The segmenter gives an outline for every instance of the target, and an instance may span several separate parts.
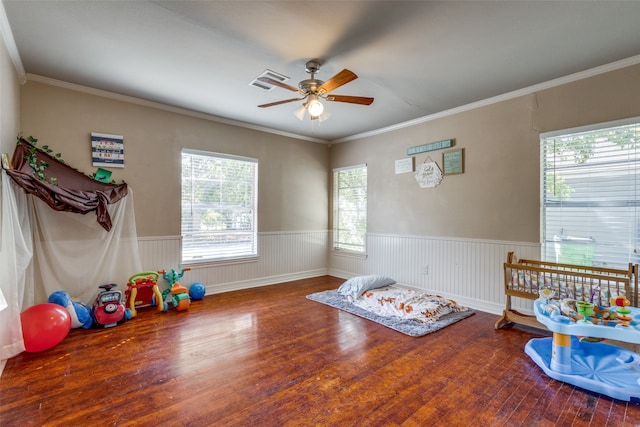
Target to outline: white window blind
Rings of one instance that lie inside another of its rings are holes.
[[[629,262],[637,263],[640,236],[639,217],[640,195],[638,168],[640,164],[640,117],[635,119],[610,123],[558,133],[541,135],[543,258],[550,261],[617,268],[626,268]]]
[[[366,230],[367,224],[367,165],[359,165],[351,167],[335,169],[333,174],[334,184],[334,221],[333,246],[334,250],[341,250],[359,253],[365,253]]]
[[[182,213],[181,217],[182,251],[182,263],[188,263],[252,257],[257,256],[257,188],[258,160],[225,155],[187,150],[182,151]]]

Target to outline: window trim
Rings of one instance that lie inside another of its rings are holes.
[[[640,116],[634,117],[592,124],[570,128],[540,133],[539,138],[541,143],[543,139],[571,134],[601,130],[607,128],[630,125],[631,124],[640,123]]]
[[[640,124],[640,116],[636,116],[617,120],[602,122],[576,127],[539,133],[540,163],[539,167],[540,175],[540,180],[539,184],[540,194],[540,224],[540,251],[541,259],[547,259],[549,238],[546,233],[547,223],[547,215],[546,208],[558,207],[551,204],[545,204],[545,184],[546,168],[544,162],[544,153],[546,140],[575,134],[604,131],[608,129],[633,125]],[[587,206],[588,202],[581,202],[567,202],[568,207],[579,207],[582,205]],[[630,206],[629,200],[615,205],[619,207]],[[637,198],[635,204],[639,203]],[[603,266],[610,266],[605,263]],[[622,265],[627,263],[625,262],[619,264]]]
[[[180,217],[181,232],[180,245],[180,256],[181,264],[195,266],[217,265],[253,262],[257,261],[259,257],[258,214],[259,170],[259,159],[250,157],[210,151],[183,148],[180,153],[181,161],[184,154],[222,159],[242,161],[252,163],[254,163],[255,171],[253,182],[253,238],[253,247],[255,247],[255,252],[251,254],[237,255],[226,257],[195,259],[191,259],[187,260],[183,258],[183,244],[184,236],[182,233],[182,207]],[[182,162],[181,164],[181,202],[182,204]]]
[[[368,225],[368,167],[367,163],[358,164],[342,167],[333,168],[332,173],[333,208],[333,216],[332,220],[333,224],[331,232],[331,251],[334,253],[354,257],[366,259],[368,255],[367,232],[367,226],[365,226],[365,232],[363,238],[363,247],[362,251],[358,251],[337,247],[336,243],[338,216],[338,195],[336,191],[336,184],[335,179],[337,173],[348,170],[365,168],[367,172],[367,208],[364,210],[367,216],[367,220],[366,224]]]

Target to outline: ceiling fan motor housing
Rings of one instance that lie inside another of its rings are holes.
[[[324,82],[320,80],[314,79],[306,79],[308,80],[304,80],[299,83],[299,88],[305,93],[313,93],[317,92],[317,88],[323,84]]]
[[[310,60],[306,62],[306,72],[311,74],[311,78],[304,80],[299,83],[299,88],[306,94],[313,93],[317,93],[317,88],[325,82],[315,79],[315,74],[319,72],[320,67],[320,63],[316,60]]]
[[[308,60],[306,64],[306,72],[313,75],[314,74],[318,73],[320,68],[320,64],[319,61],[315,60]]]

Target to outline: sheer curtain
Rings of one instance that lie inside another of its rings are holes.
[[[28,269],[32,256],[32,242],[28,217],[26,194],[18,188],[2,169],[2,200],[0,246],[0,271],[2,271],[2,277],[0,281],[0,287],[7,303],[7,307],[0,312],[0,367],[4,366],[4,360],[19,354],[25,349],[22,337],[20,317],[24,301]],[[33,288],[33,281],[29,280],[29,287]]]
[[[107,231],[97,222],[95,213],[82,214],[55,211],[40,199],[27,194],[2,171],[2,246],[0,250],[0,269],[3,273],[0,286],[9,306],[0,313],[0,361],[15,356],[24,350],[19,313],[33,304],[46,302],[49,294],[57,290],[65,290],[74,298],[90,306],[102,283],[116,283],[119,290],[125,290],[127,279],[134,274],[142,271],[138,248],[133,199],[133,190],[129,187],[127,196],[107,207],[113,223],[111,231]]]

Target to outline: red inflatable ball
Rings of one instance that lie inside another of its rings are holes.
[[[50,349],[60,343],[67,335],[71,328],[71,318],[66,308],[56,304],[50,303],[44,303],[32,306],[25,310],[21,314],[22,331],[25,348],[27,352],[38,352]]]

